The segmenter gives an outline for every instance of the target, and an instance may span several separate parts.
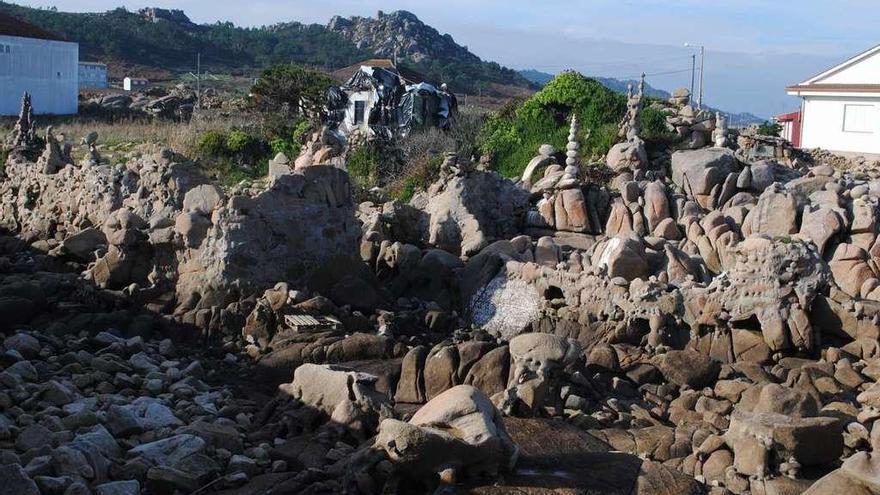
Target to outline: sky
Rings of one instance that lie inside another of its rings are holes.
[[[63,11],[104,11],[121,6],[134,10],[147,6],[183,9],[197,24],[230,21],[241,26],[257,26],[289,21],[324,24],[334,15],[374,16],[377,11],[408,10],[442,33],[447,33],[480,57],[517,69],[531,68],[551,73],[570,68],[592,76],[633,78],[644,72],[650,85],[668,90],[691,85],[691,55],[700,50],[683,46],[687,43],[705,46],[704,102],[734,112],[746,111],[765,117],[798,108],[798,100],[785,95],[784,87],[801,81],[880,43],[878,0],[530,0],[452,0],[436,1],[384,0],[249,0],[245,3],[211,0],[19,0],[15,2],[38,7],[53,5]]]

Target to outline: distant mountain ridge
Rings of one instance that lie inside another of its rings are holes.
[[[712,108],[707,106],[706,108],[712,111],[719,111],[728,115],[730,126],[744,127],[754,123],[762,123],[766,120],[747,112],[739,113],[733,113]],[[621,93],[626,93],[628,84],[638,85],[639,81],[633,80],[620,80],[612,78],[589,76],[611,90]],[[543,86],[556,76],[551,74],[531,69],[527,69],[518,71],[524,77],[536,84]],[[649,96],[665,100],[670,98],[671,94],[667,91],[655,88],[646,83],[645,88],[645,93]]]

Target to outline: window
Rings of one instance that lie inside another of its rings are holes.
[[[366,101],[356,101],[355,104],[354,124],[360,124],[364,122],[365,115]]]
[[[877,127],[875,106],[871,105],[847,104],[844,107],[844,116],[843,131],[857,133],[874,133]]]

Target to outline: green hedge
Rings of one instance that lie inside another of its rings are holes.
[[[598,82],[575,72],[565,72],[556,77],[532,97],[514,107],[504,108],[490,116],[479,137],[480,152],[493,155],[495,169],[507,177],[515,177],[521,174],[541,144],[548,143],[560,150],[565,150],[572,112],[576,114],[581,124],[581,135],[582,155],[586,157],[605,155],[617,140],[618,126],[626,111],[626,97],[607,88]],[[642,129],[646,139],[659,139],[665,134],[665,118],[659,110],[645,108],[642,114]],[[591,132],[589,139],[585,139],[588,128]]]

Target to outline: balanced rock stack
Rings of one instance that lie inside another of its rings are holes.
[[[639,137],[641,112],[643,103],[644,78],[639,86],[639,92],[634,95],[631,84],[628,89],[627,111],[620,125],[618,137],[626,140],[613,146],[609,151],[606,157],[606,165],[617,173],[630,173],[637,179],[643,178],[649,165],[649,161],[644,141]]]
[[[527,186],[531,181],[531,175],[537,167],[543,164],[549,164],[545,170],[544,176],[530,188],[533,195],[541,194],[541,199],[537,201],[536,209],[531,211],[527,217],[527,225],[536,228],[579,233],[598,232],[602,227],[595,215],[591,214],[596,208],[591,208],[584,192],[584,184],[581,180],[579,131],[580,126],[576,116],[572,116],[566,151],[565,169],[555,164],[549,152],[553,149],[546,144],[539,149],[539,155],[533,159],[524,175],[522,183]]]

